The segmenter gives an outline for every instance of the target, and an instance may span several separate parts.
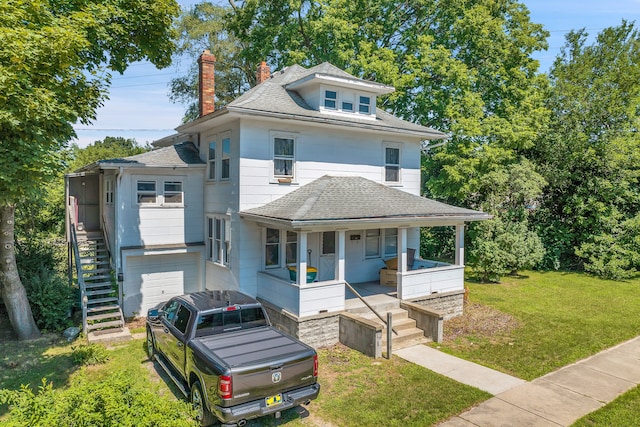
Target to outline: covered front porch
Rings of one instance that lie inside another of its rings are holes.
[[[295,254],[289,260],[296,259],[295,263],[284,263],[279,266],[258,271],[257,296],[274,304],[298,317],[304,317],[348,310],[350,302],[357,298],[347,285],[352,285],[361,296],[385,294],[401,300],[416,301],[437,293],[443,293],[464,290],[464,224],[453,225],[456,229],[455,262],[451,264],[438,261],[422,259],[413,248],[408,247],[408,241],[419,244],[419,228],[414,227],[373,229],[369,234],[390,234],[397,238],[395,242],[379,242],[380,252],[371,256],[371,246],[375,247],[376,240],[369,238],[369,253],[362,237],[367,235],[367,229],[327,231],[296,231]],[[322,242],[318,256],[314,255],[315,241]],[[397,269],[388,269],[385,259],[390,264],[397,265]],[[394,247],[395,252],[384,248]],[[307,274],[309,270],[316,270],[311,274]],[[328,253],[327,245],[332,252]]]

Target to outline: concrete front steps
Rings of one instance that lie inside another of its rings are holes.
[[[381,294],[381,295],[368,296],[364,299],[386,322],[388,313],[392,313],[392,328],[396,333],[392,332],[392,350],[399,349],[432,341],[425,336],[425,332],[421,329],[417,328],[415,320],[409,318],[407,310],[400,308],[400,300],[396,298]],[[356,300],[350,300],[347,305],[347,311],[353,314],[383,326],[382,341],[382,345],[383,351],[386,351],[387,341],[387,330],[380,318],[373,313],[362,301]]]
[[[416,321],[408,317],[408,312],[400,308],[395,308],[382,313],[379,312],[386,322],[388,312],[392,314],[392,350],[399,349],[431,341],[424,335],[424,331],[416,327]],[[383,322],[373,313],[367,313],[360,316],[383,326],[382,343],[383,352],[387,350],[387,329]]]

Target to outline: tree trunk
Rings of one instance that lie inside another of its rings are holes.
[[[0,211],[0,293],[8,314],[9,319],[14,331],[20,340],[34,339],[40,336],[40,332],[34,320],[25,289],[20,279],[17,268],[15,256],[15,238],[14,229],[15,207],[11,205],[1,205]]]

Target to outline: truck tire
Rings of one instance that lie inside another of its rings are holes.
[[[153,360],[155,353],[155,346],[153,336],[151,332],[150,328],[147,327],[146,334],[147,335],[146,342],[146,352],[149,359],[149,360]]]
[[[197,419],[203,427],[209,426],[213,424],[217,420],[210,412],[207,407],[201,385],[199,381],[195,381],[191,386],[190,399],[194,409],[196,409]]]

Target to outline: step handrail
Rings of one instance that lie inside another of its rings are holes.
[[[356,295],[356,297],[360,299],[365,305],[368,308],[382,321],[386,328],[388,326],[387,321],[369,304],[368,304],[362,296],[346,281],[345,280],[345,284],[349,289],[350,291]],[[392,327],[391,329],[394,334],[399,335],[397,331]]]

